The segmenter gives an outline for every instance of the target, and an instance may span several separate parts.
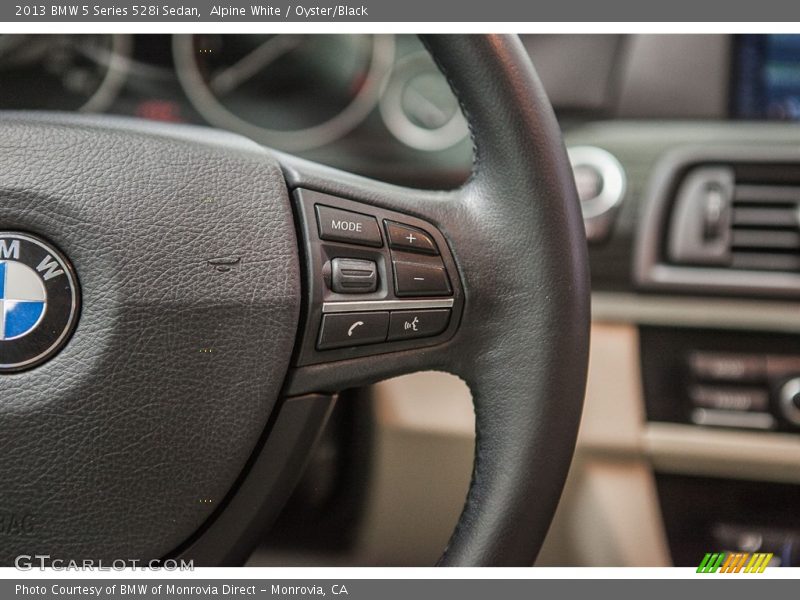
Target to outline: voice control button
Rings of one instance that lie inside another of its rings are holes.
[[[440,334],[447,328],[450,317],[451,309],[423,309],[425,310],[394,311],[390,313],[388,341],[393,341],[416,338],[430,337]]]

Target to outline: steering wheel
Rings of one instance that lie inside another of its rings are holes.
[[[572,175],[555,117],[520,41],[512,36],[447,36],[424,37],[425,44],[449,81],[469,122],[475,157],[471,177],[459,190],[444,192],[412,190],[369,180],[266,149],[237,135],[203,128],[142,122],[133,119],[17,112],[0,117],[0,267],[36,289],[44,316],[38,325],[10,320],[16,300],[4,286],[6,336],[0,339],[0,560],[3,565],[33,551],[64,559],[192,559],[199,565],[240,565],[286,501],[339,390],[414,371],[436,369],[459,375],[472,389],[477,437],[472,483],[458,525],[440,561],[441,565],[532,565],[547,531],[571,461],[581,411],[588,357],[589,295],[586,242]]]

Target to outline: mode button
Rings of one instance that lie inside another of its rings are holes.
[[[379,227],[375,217],[322,205],[316,205],[316,209],[320,238],[326,240],[378,247],[382,246],[382,239]]]

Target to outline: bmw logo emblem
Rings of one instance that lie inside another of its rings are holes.
[[[72,267],[60,252],[42,239],[28,234],[0,231],[0,373],[14,372],[40,364],[54,355],[70,337],[77,320],[79,304],[79,295],[76,276]]]

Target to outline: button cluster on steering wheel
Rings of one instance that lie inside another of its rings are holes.
[[[305,335],[296,359],[298,366],[437,344],[450,338],[457,327],[463,305],[463,292],[454,261],[442,233],[431,224],[409,215],[307,189],[299,189],[294,192],[303,239],[307,285]]]

